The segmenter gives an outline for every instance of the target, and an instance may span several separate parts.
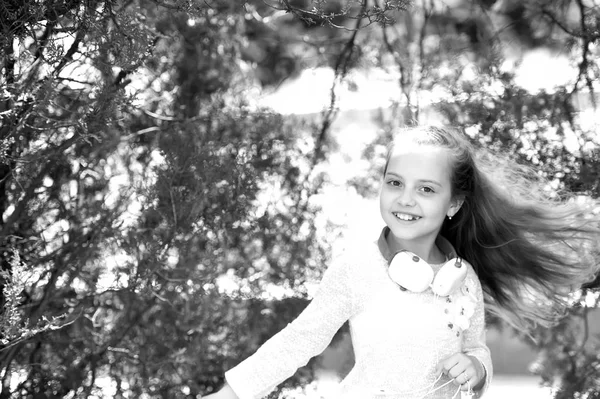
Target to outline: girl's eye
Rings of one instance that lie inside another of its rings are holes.
[[[434,193],[435,191],[434,192],[433,188],[427,186],[423,186],[421,190],[424,192],[429,194],[430,193]]]
[[[395,187],[401,186],[402,183],[400,181],[396,180],[393,180],[389,181],[389,184],[393,186],[397,186]]]

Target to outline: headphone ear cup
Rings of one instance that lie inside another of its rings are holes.
[[[422,292],[429,288],[434,278],[434,272],[430,265],[416,255],[408,251],[399,251],[393,258],[388,269],[388,274],[393,281],[402,287],[413,292]]]
[[[451,294],[462,285],[467,275],[467,268],[464,262],[459,258],[455,258],[445,263],[435,276],[435,278],[432,284],[432,291],[439,296],[447,296]]]

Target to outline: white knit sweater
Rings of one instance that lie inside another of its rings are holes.
[[[448,356],[461,352],[474,356],[482,363],[486,371],[485,387],[475,396],[481,397],[489,385],[492,375],[490,352],[486,345],[483,300],[481,286],[472,266],[468,265],[467,279],[461,289],[449,297],[436,297],[430,289],[420,293],[403,291],[388,277],[387,268],[392,255],[385,243],[385,228],[379,240],[363,248],[349,249],[334,262],[325,273],[314,298],[298,318],[269,340],[253,355],[225,374],[226,380],[240,399],[257,399],[265,396],[313,357],[322,352],[345,321],[349,322],[356,364],[340,385],[340,398],[373,399],[448,399],[461,397],[457,392],[458,386],[452,382],[429,394],[430,390],[446,384],[449,380],[445,375],[439,379],[434,373],[437,364]],[[435,244],[450,258],[455,257],[455,251],[447,240],[439,237]],[[436,272],[441,266],[432,265]]]

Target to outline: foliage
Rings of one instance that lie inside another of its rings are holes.
[[[359,24],[354,28],[355,30],[362,29],[372,24],[383,26],[389,25],[395,23],[395,17],[399,11],[406,11],[410,5],[410,1],[404,0],[390,0],[386,1],[381,4],[377,2],[371,5],[365,1],[350,0],[348,1],[329,1],[325,0],[307,1],[302,1],[296,2],[287,0],[283,0],[281,6],[269,5],[271,8],[295,14],[303,21],[310,25],[318,24],[343,29],[350,29],[342,22],[350,20],[356,20]],[[301,3],[300,6],[294,3]]]
[[[600,383],[598,379],[598,369],[600,365],[597,354],[598,350],[598,337],[591,336],[589,329],[590,309],[598,307],[599,303],[598,295],[584,290],[581,296],[582,302],[588,304],[577,303],[569,310],[569,314],[555,327],[551,329],[540,329],[535,332],[536,345],[539,349],[539,354],[537,360],[532,366],[532,370],[542,377],[542,383],[553,388],[555,399],[564,399],[578,397],[584,397],[595,398],[598,393],[598,387]]]
[[[314,168],[323,155],[328,128],[292,121],[254,106],[247,94],[257,83],[247,52],[255,20],[252,13],[232,2],[196,5],[192,2],[117,1],[60,1],[2,2],[2,57],[0,200],[3,248],[14,248],[17,258],[2,259],[3,307],[1,356],[2,397],[89,397],[108,389],[117,397],[146,395],[172,398],[198,395],[219,385],[224,368],[241,359],[298,314],[307,301],[302,282],[318,274],[327,257],[327,248],[312,198],[326,178]],[[269,84],[282,79],[276,67],[263,64],[257,81]],[[299,298],[276,300],[263,297],[271,286],[287,288]],[[217,283],[225,276],[234,283],[227,293]],[[270,323],[256,323],[259,314]]]
[[[35,335],[57,328],[58,324],[57,320],[49,321],[43,316],[41,322],[36,326],[28,326],[21,313],[19,307],[23,300],[23,294],[28,280],[26,266],[21,260],[18,252],[13,249],[9,260],[10,272],[4,270],[0,270],[0,277],[4,283],[2,296],[4,305],[0,318],[0,344],[5,347],[16,344],[29,339]]]

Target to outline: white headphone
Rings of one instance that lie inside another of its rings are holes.
[[[467,275],[467,267],[461,258],[457,257],[446,262],[436,274],[428,263],[410,251],[402,250],[394,255],[391,261],[388,270],[389,277],[404,290],[408,290],[412,292],[422,292],[429,288],[438,296],[447,296],[451,294],[462,285]]]

